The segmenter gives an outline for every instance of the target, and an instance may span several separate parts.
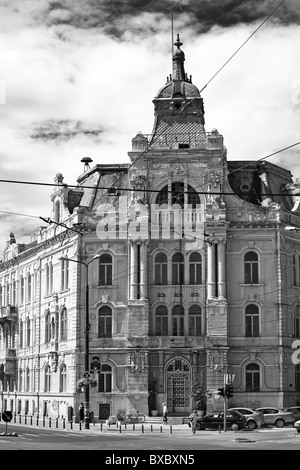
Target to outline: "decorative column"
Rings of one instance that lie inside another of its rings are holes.
[[[147,241],[143,240],[140,245],[140,298],[143,299],[147,299],[147,268],[148,270],[147,261]]]
[[[137,284],[138,262],[138,248],[135,242],[131,240],[130,243],[130,300],[137,299]]]
[[[216,280],[215,265],[215,245],[212,240],[208,245],[207,250],[207,259],[208,263],[207,264],[207,298],[211,298],[215,297],[215,284]]]
[[[226,241],[224,238],[223,240],[219,240],[217,247],[218,273],[218,297],[224,298],[226,297],[225,270],[225,245]]]

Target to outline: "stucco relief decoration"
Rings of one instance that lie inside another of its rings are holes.
[[[184,179],[185,175],[185,173],[184,168],[180,165],[176,166],[171,170],[171,178],[174,180],[180,181]]]
[[[38,357],[36,357],[34,361],[34,369],[39,370],[40,366],[40,358]]]
[[[101,297],[102,303],[108,303],[109,297],[109,295],[102,295],[102,299]]]
[[[144,370],[147,363],[147,354],[146,352],[142,352],[138,346],[134,351],[129,352],[127,357],[128,365],[129,369],[130,368],[131,372],[141,372]]]
[[[166,292],[163,290],[158,290],[157,293],[157,298],[158,298],[162,301],[164,301],[166,297]]]
[[[210,369],[212,372],[219,373],[223,371],[225,364],[225,359],[226,359],[223,352],[219,351],[214,351],[209,353],[208,360]]]
[[[58,355],[56,351],[50,351],[48,355],[48,360],[52,371],[55,372],[57,371],[58,363]]]
[[[191,289],[191,294],[190,294],[192,298],[195,298],[200,297],[200,292],[199,290]]]
[[[136,175],[131,181],[132,186],[133,186],[137,189],[141,189],[145,187],[146,183],[146,177],[142,175]]]

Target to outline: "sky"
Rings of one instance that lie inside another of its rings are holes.
[[[0,258],[12,231],[18,243],[29,241],[31,233],[45,223],[38,217],[52,217],[51,197],[55,175],[62,172],[66,184],[75,185],[83,170],[82,157],[90,157],[94,165],[104,163],[131,163],[127,154],[131,149],[131,139],[140,131],[148,135],[152,132],[154,120],[153,99],[172,71],[172,43],[179,32],[185,57],[185,71],[199,89],[204,100],[206,132],[216,128],[224,137],[228,160],[258,160],[287,147],[292,147],[266,159],[291,171],[294,181],[300,177],[300,145],[295,145],[300,139],[300,4],[299,0],[77,0],[0,0]],[[34,185],[27,182],[46,183],[50,185]]]

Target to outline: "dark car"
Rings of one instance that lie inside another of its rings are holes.
[[[214,429],[224,429],[224,411],[215,411],[208,414],[203,417],[198,417],[196,427],[197,430]],[[226,429],[230,429],[236,431],[236,430],[246,428],[247,424],[247,418],[236,410],[226,411]],[[191,425],[189,421],[189,426]]]
[[[255,429],[259,427],[259,428],[264,426],[264,418],[263,414],[252,409],[243,407],[236,407],[234,408],[229,408],[228,411],[235,410],[239,412],[245,416],[247,421],[247,428],[250,429]]]

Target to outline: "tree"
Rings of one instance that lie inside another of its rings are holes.
[[[206,393],[204,387],[200,384],[198,380],[197,379],[193,381],[191,389],[193,409],[206,411],[207,402],[207,398]]]

